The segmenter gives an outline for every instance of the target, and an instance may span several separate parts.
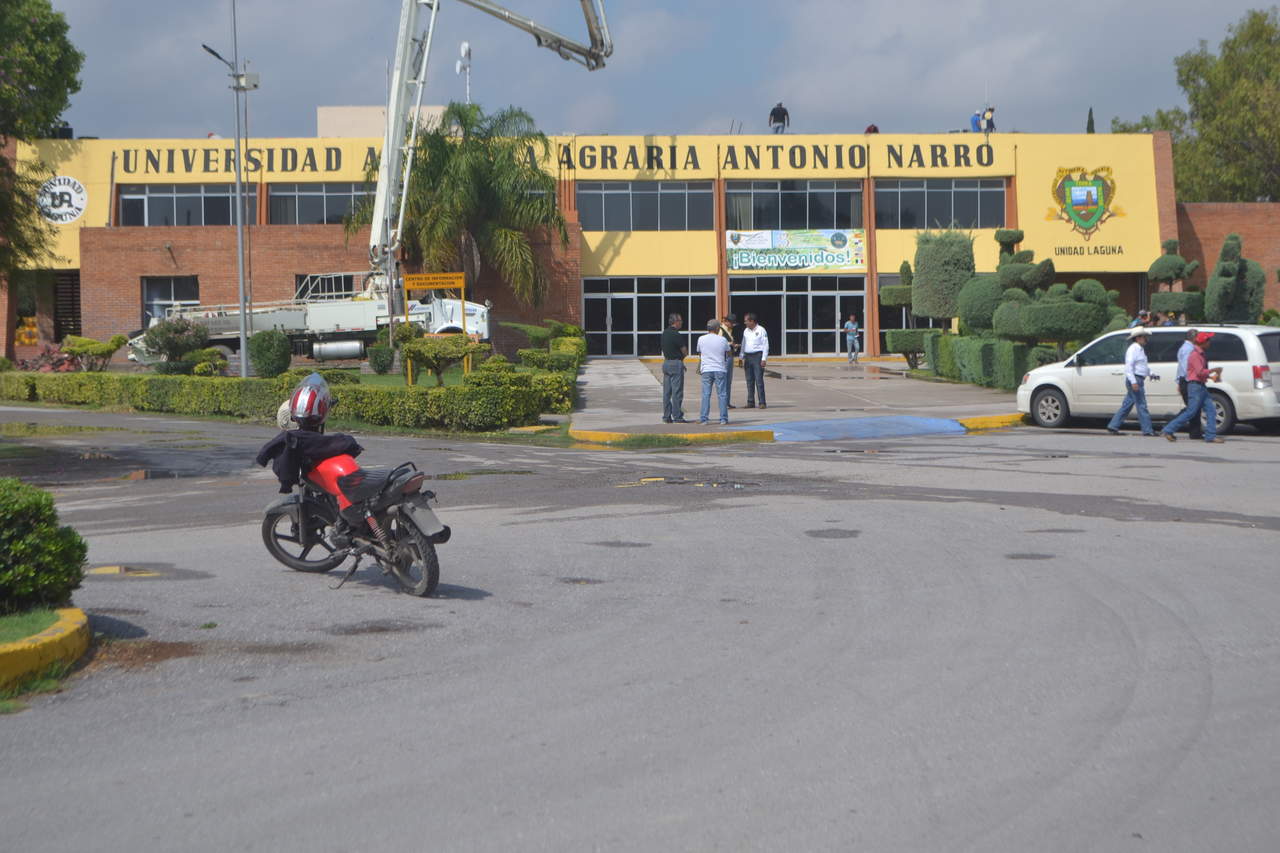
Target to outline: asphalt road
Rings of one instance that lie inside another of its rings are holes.
[[[373,568],[344,586],[274,564],[259,541],[259,514],[276,485],[249,457],[271,431],[254,427],[73,412],[0,410],[0,420],[150,429],[13,438],[0,467],[52,485],[63,517],[89,538],[91,565],[124,564],[147,573],[90,576],[74,598],[109,640],[62,691],[0,720],[0,764],[4,770],[0,847],[9,850],[938,850],[1271,851],[1280,846],[1280,581],[1277,577],[1279,437],[1249,435],[1219,446],[1029,428],[973,436],[638,452],[596,452],[389,438],[367,438],[366,465],[416,461],[431,474],[490,472],[433,483],[455,538],[441,549],[441,597],[424,601],[400,594]]]

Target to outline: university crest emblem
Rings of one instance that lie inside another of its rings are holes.
[[[1052,195],[1056,206],[1049,209],[1045,219],[1060,219],[1065,221],[1087,241],[1105,221],[1114,216],[1122,216],[1123,212],[1115,204],[1116,185],[1110,167],[1100,167],[1091,172],[1081,167],[1059,168],[1053,184]]]

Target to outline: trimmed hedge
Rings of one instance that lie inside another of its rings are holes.
[[[1031,366],[1029,361],[1031,348],[1024,344],[1005,340],[996,340],[994,344],[992,385],[997,388],[1014,391],[1021,382],[1022,377]]]
[[[577,384],[575,372],[567,371],[533,373],[533,389],[539,396],[541,412],[564,414],[572,412],[576,397]]]
[[[954,354],[957,376],[962,381],[972,384],[991,386],[994,382],[994,362],[995,340],[968,336],[951,336],[951,348]]]
[[[0,479],[0,613],[21,611],[44,605],[61,605],[68,601],[71,591],[78,588],[83,577],[83,568],[88,546],[72,528],[59,525],[52,497],[49,493],[11,478]]]
[[[912,369],[918,367],[920,354],[925,352],[924,340],[927,329],[895,329],[885,331],[886,347],[890,352],[903,355],[908,360],[908,366]]]
[[[529,349],[520,349],[517,354],[522,364],[528,367],[544,370],[562,371],[567,370],[576,370],[580,362],[576,354],[568,352],[550,352],[545,350]]]
[[[1188,320],[1193,322],[1202,320],[1204,309],[1204,294],[1200,292],[1161,292],[1150,294],[1149,307],[1154,312],[1181,314],[1185,315]]]
[[[902,308],[912,306],[912,294],[911,285],[898,284],[900,285],[882,285],[879,289],[879,301],[881,305],[888,307],[895,307]]]
[[[550,353],[572,353],[579,362],[585,360],[587,353],[587,344],[585,338],[580,336],[564,336],[553,338],[550,343]]]
[[[135,410],[195,415],[227,415],[273,422],[282,398],[297,381],[292,371],[275,379],[134,375],[108,373],[0,374],[0,398],[68,404],[127,407]],[[411,427],[441,427],[463,430],[493,430],[535,421],[541,409],[543,390],[535,387],[536,379],[523,384],[488,385],[474,384],[444,388],[390,388],[355,384],[343,373],[344,380],[330,382],[342,386],[335,394],[338,398],[337,416],[357,418],[372,424]]]

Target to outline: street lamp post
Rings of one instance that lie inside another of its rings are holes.
[[[455,63],[455,73],[465,75],[465,80],[466,104],[471,105],[471,48],[469,42],[463,41],[460,46],[460,54],[461,58]]]
[[[204,50],[230,68],[235,107],[235,215],[234,222],[236,229],[238,286],[240,374],[243,379],[248,374],[247,327],[244,244],[242,161],[241,154],[241,94],[259,87],[259,78],[257,74],[246,73],[238,67],[238,50],[235,63],[228,61],[206,44],[201,44]]]

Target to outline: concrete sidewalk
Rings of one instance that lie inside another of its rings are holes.
[[[701,388],[696,359],[687,360],[684,401],[686,424],[664,424],[661,420],[661,361],[599,358],[588,360],[579,379],[580,407],[572,416],[573,431],[694,435],[741,430],[772,430],[778,441],[963,432],[959,419],[1015,413],[1015,399],[1013,393],[960,384],[924,381],[905,377],[903,362],[866,362],[853,366],[840,361],[801,361],[771,360],[766,369],[767,409],[745,409],[746,395],[742,369],[734,368],[729,402],[740,407],[729,411],[729,426],[718,425],[718,405],[713,397],[710,424],[697,425]]]

